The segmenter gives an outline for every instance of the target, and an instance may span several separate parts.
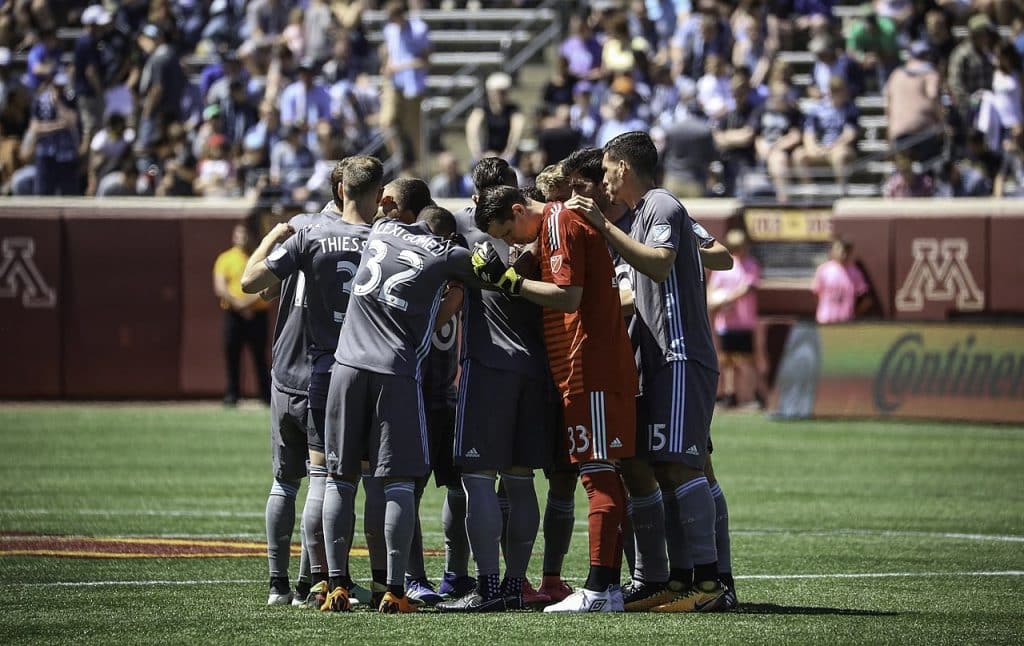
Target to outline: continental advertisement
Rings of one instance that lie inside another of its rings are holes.
[[[1024,325],[946,324],[853,323],[827,326],[799,323],[790,334],[780,367],[776,400],[778,413],[783,416],[896,417],[1024,423]]]

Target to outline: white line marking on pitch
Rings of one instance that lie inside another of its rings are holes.
[[[847,573],[815,574],[785,574],[777,575],[767,574],[737,575],[735,579],[754,580],[836,579],[871,578],[908,578],[931,577],[1015,577],[1024,576],[1024,571],[1011,570],[1007,571],[928,572]],[[63,587],[141,586],[230,585],[247,585],[266,582],[262,579],[213,579],[209,580],[151,580],[135,581],[125,580],[73,582],[69,581],[38,583],[0,583],[0,588],[18,587],[23,588],[58,586]],[[583,580],[577,577],[569,577],[569,580]],[[361,582],[369,579],[356,579]]]

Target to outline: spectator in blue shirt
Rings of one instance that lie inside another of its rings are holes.
[[[387,4],[388,21],[383,30],[384,40],[382,72],[384,79],[380,120],[388,138],[388,146],[392,153],[401,156],[403,167],[407,168],[421,159],[421,101],[426,88],[427,72],[431,50],[429,29],[424,21],[408,16],[407,2],[394,0]]]
[[[33,91],[39,87],[43,78],[41,72],[50,75],[59,65],[62,52],[55,28],[45,28],[40,31],[39,40],[30,50],[27,57],[27,70],[23,78],[24,85]]]
[[[831,78],[837,77],[842,79],[851,97],[859,96],[863,89],[863,71],[859,64],[846,54],[832,36],[822,35],[812,39],[808,46],[810,51],[816,55],[817,60],[813,69],[814,84],[807,89],[812,98],[818,99],[828,96]]]
[[[714,10],[693,13],[688,20],[679,26],[671,41],[671,56],[673,76],[683,75],[695,80],[704,74],[706,56],[714,54],[726,60],[731,60],[733,45],[733,39],[730,27]]]
[[[79,167],[77,116],[73,106],[69,104],[66,94],[53,77],[50,65],[37,65],[34,71],[39,83],[31,108],[30,131],[35,138],[34,155],[36,170],[34,195],[81,195],[81,175]]]
[[[829,83],[829,97],[820,101],[809,113],[805,122],[802,146],[796,149],[793,154],[793,164],[798,173],[805,182],[810,182],[810,168],[814,166],[827,165],[831,167],[835,177],[844,183],[849,165],[855,157],[855,147],[859,132],[858,120],[859,112],[851,100],[849,91],[844,80],[838,76],[833,76]]]
[[[315,132],[318,123],[330,123],[331,113],[331,100],[327,88],[315,81],[315,65],[311,59],[302,59],[298,66],[298,79],[285,88],[280,97],[280,111],[282,125],[286,128],[294,124],[301,123],[309,126],[306,143],[314,152],[318,151]]]

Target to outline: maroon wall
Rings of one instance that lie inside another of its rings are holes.
[[[65,213],[66,251],[64,269],[64,395],[70,397],[165,397],[178,395],[180,335],[179,331],[181,283],[180,279],[181,243],[179,222],[155,213],[113,218],[95,208]]]
[[[1005,214],[994,214],[989,221],[989,240],[988,253],[989,263],[988,278],[989,290],[987,307],[994,312],[1024,312],[1024,287],[1021,282],[1022,270],[1022,244],[1024,244],[1024,217]]]
[[[61,278],[62,240],[60,215],[58,209],[39,207],[0,209],[0,354],[3,358],[0,374],[0,397],[57,396],[61,394],[61,314],[65,291]]]

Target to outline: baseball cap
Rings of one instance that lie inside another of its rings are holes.
[[[6,66],[10,65],[12,57],[10,48],[5,47],[0,47],[0,66]]]
[[[967,25],[970,32],[989,31],[993,30],[993,24],[987,15],[982,12],[971,17],[968,21]]]
[[[211,104],[206,107],[203,111],[203,120],[209,120],[215,118],[221,114],[221,107],[217,104]]]
[[[143,27],[141,31],[141,35],[145,36],[151,39],[159,39],[162,35],[162,31],[160,27],[152,23],[148,23]]]
[[[576,83],[573,88],[574,97],[581,94],[593,92],[593,85],[590,81],[582,80]]]
[[[489,75],[485,83],[485,87],[487,91],[507,91],[512,86],[512,79],[507,73],[501,72],[495,72]]]
[[[96,14],[94,20],[94,24],[98,26],[104,26],[109,25],[112,21],[112,16],[108,10],[101,6],[97,6],[99,10]]]
[[[91,25],[96,24],[96,14],[103,8],[98,5],[92,5],[83,10],[80,20],[82,25]]]
[[[909,52],[912,57],[918,59],[926,58],[930,53],[930,46],[925,40],[916,40],[911,43],[909,47]]]

